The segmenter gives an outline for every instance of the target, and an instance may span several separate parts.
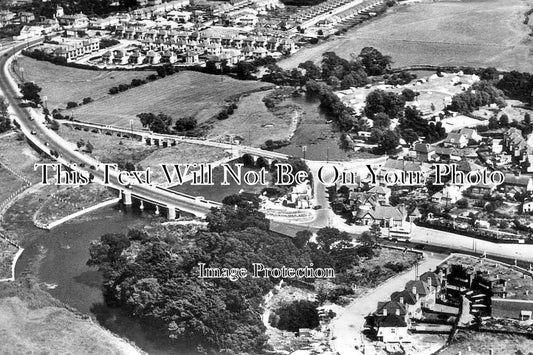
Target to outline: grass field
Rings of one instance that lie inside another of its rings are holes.
[[[143,142],[131,139],[123,139],[106,135],[95,134],[90,132],[80,131],[63,126],[58,133],[63,137],[74,144],[81,139],[86,142],[90,141],[94,148],[93,152],[91,155],[101,162],[112,163],[116,163],[120,166],[128,162],[133,162],[136,166],[140,165],[144,169],[150,167],[153,173],[154,181],[159,182],[165,181],[162,170],[158,164],[197,163],[203,163],[212,162],[221,159],[227,155],[222,149],[214,147],[185,143],[180,143],[173,147],[161,148],[153,146],[148,146]]]
[[[209,132],[208,137],[213,139],[222,138],[226,135],[233,135],[238,136],[244,139],[244,144],[252,146],[261,146],[267,139],[278,140],[289,139],[291,134],[296,127],[293,123],[293,117],[298,114],[296,111],[287,109],[279,114],[275,114],[268,110],[262,100],[266,96],[268,92],[257,92],[241,98],[238,109],[228,119],[216,122]]]
[[[359,53],[363,47],[372,46],[393,57],[394,67],[398,67],[415,64],[493,66],[502,69],[515,69],[523,71],[533,71],[533,53],[532,49],[533,38],[529,37],[529,27],[523,24],[524,14],[533,4],[532,0],[470,0],[466,1],[447,1],[425,2],[396,7],[388,13],[349,31],[344,35],[318,45],[304,49],[280,63],[283,68],[292,68],[307,60],[320,61],[322,53],[332,51],[343,57],[349,58],[350,53]]]
[[[90,97],[94,100],[99,100],[108,96],[108,90],[112,87],[121,84],[126,84],[130,83],[132,79],[137,78],[143,79],[151,73],[150,71],[96,71],[72,68],[58,65],[21,56],[18,60],[20,67],[24,68],[24,79],[28,81],[33,81],[42,88],[41,96],[47,96],[49,109],[66,107],[67,102],[72,101],[79,103],[86,97]]]
[[[94,184],[83,185],[78,187],[68,187],[54,193],[53,196],[48,197],[35,216],[35,220],[41,223],[46,224],[55,221],[86,208],[90,207],[115,197],[116,195],[101,185],[92,183]]]
[[[43,160],[37,152],[32,149],[24,139],[19,140],[18,136],[16,133],[1,135],[0,140],[0,161],[33,182],[37,182],[41,180],[41,175],[39,171],[34,170],[34,164]]]
[[[0,353],[5,354],[125,354],[133,354],[137,353],[134,348],[94,323],[68,310],[48,294],[36,288],[29,290],[17,283],[5,283],[0,286]]]
[[[533,341],[524,336],[500,334],[484,333],[469,331],[459,331],[450,345],[438,354],[447,355],[455,355],[461,353],[467,355],[488,355],[491,348],[494,354],[530,354],[533,347]]]
[[[233,96],[237,95],[266,86],[265,83],[254,81],[240,81],[226,77],[221,83],[220,76],[212,75],[189,71],[184,71],[127,91],[114,96],[110,96],[96,102],[80,107],[73,111],[76,119],[91,122],[108,124],[130,128],[130,120],[133,120],[134,127],[140,128],[141,124],[136,115],[145,112],[157,113],[162,112],[169,115],[175,119],[186,116],[195,116],[199,123],[205,122],[219,112],[224,105],[224,100]]]

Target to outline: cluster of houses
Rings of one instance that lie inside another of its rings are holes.
[[[471,322],[475,316],[521,321],[533,321],[533,272],[510,265],[484,258],[476,258],[464,255],[454,255],[432,272],[428,271],[406,284],[404,290],[393,293],[388,301],[378,302],[377,309],[367,317],[365,326],[378,341],[386,343],[409,343],[411,339],[411,332],[449,333],[454,325],[460,322]],[[461,306],[466,314],[459,316]]]
[[[486,316],[523,321],[533,320],[533,275],[530,270],[525,270],[513,265],[509,265],[491,260],[474,258],[466,256],[455,255],[443,268],[447,278],[448,287],[463,295],[470,301],[470,313],[474,315]]]
[[[459,310],[452,307],[437,306],[437,302],[442,296],[442,291],[445,286],[445,280],[442,274],[428,271],[416,279],[406,283],[404,290],[393,293],[388,301],[378,302],[377,310],[367,317],[365,328],[371,331],[378,341],[386,343],[407,343],[412,341],[408,330],[423,331],[424,326],[419,323],[423,321],[426,312],[452,314],[457,314]],[[440,328],[444,331],[452,330],[450,326]]]
[[[126,28],[118,28],[116,32],[118,38],[138,41],[139,45],[137,49],[118,53],[120,60],[112,61],[118,54],[109,52],[103,59],[104,63],[112,62],[116,64],[145,64],[172,63],[177,62],[179,57],[183,57],[186,64],[198,63],[200,57],[217,56],[219,61],[226,60],[229,65],[235,64],[242,60],[251,60],[265,57],[271,55],[292,54],[296,49],[296,45],[290,38],[268,37],[260,35],[254,36],[246,36],[238,34],[219,34],[224,32],[224,27],[219,31],[212,28],[205,31],[181,31],[149,29],[131,26]]]

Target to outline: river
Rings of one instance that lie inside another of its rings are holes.
[[[119,309],[111,308],[105,305],[101,286],[102,276],[95,268],[88,267],[86,263],[89,257],[89,248],[91,241],[97,239],[102,235],[108,233],[122,233],[135,226],[142,226],[148,224],[152,215],[135,211],[124,211],[115,207],[106,207],[90,214],[89,218],[85,217],[79,220],[61,225],[50,231],[39,230],[30,221],[21,221],[25,230],[31,237],[22,244],[24,251],[17,264],[15,272],[17,277],[26,272],[31,272],[50,294],[64,303],[76,309],[97,319],[100,324],[113,332],[134,342],[138,346],[151,355],[165,355],[176,354],[176,349],[166,345],[151,332],[144,329],[138,320],[130,318]]]

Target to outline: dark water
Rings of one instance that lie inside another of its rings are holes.
[[[224,180],[224,168],[218,166],[213,169],[213,177],[212,177],[214,185],[191,185],[191,181],[187,181],[182,185],[177,185],[170,188],[170,189],[195,196],[203,196],[210,200],[221,202],[227,196],[238,194],[242,191],[250,193],[259,194],[264,188],[268,186],[268,182],[273,178],[267,169],[265,175],[266,186],[259,183],[246,185],[244,178],[244,175],[248,172],[253,171],[257,172],[260,170],[256,168],[241,167],[241,184],[237,184],[228,172],[226,172],[227,178],[229,185],[220,185]],[[231,168],[238,176],[238,170],[235,164],[240,162],[240,160],[235,160],[228,163],[228,169]]]
[[[339,140],[340,134],[333,123],[326,123],[330,119],[319,107],[319,103],[318,99],[309,99],[304,95],[299,97],[294,97],[287,100],[287,103],[299,105],[303,110],[301,121],[292,138],[289,145],[276,150],[278,152],[300,157],[304,156],[301,146],[306,146],[305,159],[321,161],[332,160],[347,160],[347,153],[339,148]]]
[[[89,215],[89,220],[64,224],[57,227],[50,231],[45,231],[32,227],[31,222],[25,222],[30,238],[23,246],[25,249],[16,266],[16,277],[31,268],[33,274],[48,287],[48,291],[52,296],[86,314],[90,315],[111,331],[134,342],[138,346],[152,355],[166,355],[179,353],[164,344],[149,331],[143,328],[138,320],[129,317],[119,310],[105,305],[101,287],[102,276],[96,269],[85,266],[89,256],[89,243],[106,233],[125,233],[130,228],[144,225],[150,222],[149,214],[142,215],[138,212],[126,211],[111,207],[99,210]],[[180,351],[179,355],[188,353]]]

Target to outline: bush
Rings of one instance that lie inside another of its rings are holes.
[[[286,330],[296,332],[301,328],[316,328],[319,324],[319,317],[316,303],[304,300],[300,300],[289,304],[284,305],[279,308],[275,312],[279,317],[277,328],[282,330]]]
[[[69,102],[68,101],[66,108],[69,109],[74,108],[78,106],[77,102],[71,102],[73,101]]]
[[[93,99],[91,97],[87,97],[83,99],[82,102],[84,105],[93,102]]]

